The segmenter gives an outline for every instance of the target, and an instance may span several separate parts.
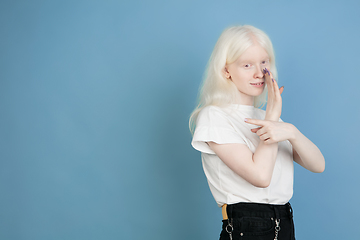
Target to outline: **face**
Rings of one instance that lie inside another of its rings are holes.
[[[233,63],[229,64],[225,66],[225,76],[235,84],[239,92],[240,96],[240,104],[247,105],[254,105],[254,96],[259,96],[264,90],[265,84],[264,75],[262,71],[265,67],[270,71],[269,57],[265,49],[258,44],[255,44],[250,47]]]

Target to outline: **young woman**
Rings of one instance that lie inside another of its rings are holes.
[[[220,240],[229,239],[295,239],[294,228],[292,217],[292,208],[288,202],[291,198],[293,193],[293,161],[313,172],[323,172],[325,167],[325,160],[320,150],[293,125],[281,120],[282,104],[281,94],[284,88],[278,88],[274,53],[271,41],[263,31],[251,26],[236,26],[227,29],[222,33],[216,44],[209,61],[199,98],[199,104],[190,116],[190,129],[193,134],[192,146],[201,152],[203,167],[212,193],[218,205],[223,211],[223,226],[220,236]],[[265,104],[267,99],[266,111],[259,109]]]

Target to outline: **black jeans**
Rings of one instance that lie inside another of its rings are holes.
[[[222,230],[220,236],[220,240],[272,240],[276,239],[281,240],[295,240],[295,233],[293,219],[293,212],[290,203],[283,205],[277,205],[253,203],[239,203],[227,205],[228,220],[223,220]]]

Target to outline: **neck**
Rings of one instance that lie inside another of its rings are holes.
[[[243,94],[242,95],[240,91],[238,95],[237,101],[236,103],[241,105],[245,105],[254,106],[254,97],[252,96],[250,96]]]

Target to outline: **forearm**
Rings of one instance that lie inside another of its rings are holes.
[[[325,160],[321,152],[315,144],[313,143],[305,136],[294,126],[293,125],[294,131],[293,138],[289,139],[289,140],[293,147],[294,153],[294,160],[302,166],[310,171],[319,173],[324,171],[325,167]]]
[[[264,141],[260,141],[258,146],[254,154],[253,155],[253,159],[255,170],[257,174],[257,178],[259,179],[259,183],[264,187],[266,187],[270,184],[275,164],[278,150],[278,143],[269,144],[265,144]]]
[[[214,142],[206,142],[210,147],[221,160],[234,172],[250,183],[257,187],[262,188],[268,187],[271,181],[273,171],[275,163],[277,153],[278,145],[277,143],[271,144],[265,144],[261,141],[258,146],[254,154],[245,144],[234,143],[236,144],[218,144]]]

